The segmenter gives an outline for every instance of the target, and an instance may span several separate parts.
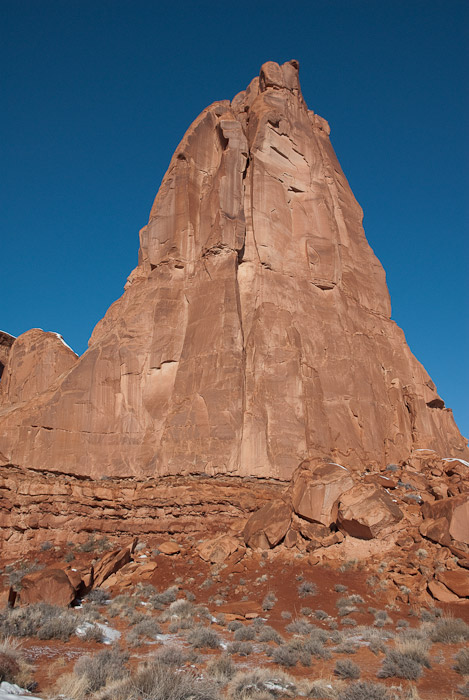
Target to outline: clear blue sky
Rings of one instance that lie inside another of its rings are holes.
[[[151,205],[175,147],[192,120],[213,100],[231,98],[245,87],[266,60],[298,59],[304,96],[310,108],[330,121],[333,144],[354,192],[364,211],[367,238],[386,269],[395,320],[404,330],[411,349],[429,372],[465,436],[469,435],[468,372],[468,93],[469,1],[463,0],[344,0],[201,2],[130,0],[2,0],[0,33],[1,137],[1,261],[0,328],[17,335],[34,326],[60,332],[76,352],[83,353],[94,325],[122,292],[127,275],[137,263],[138,231],[147,221]]]

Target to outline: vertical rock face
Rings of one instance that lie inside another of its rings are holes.
[[[213,103],[193,123],[176,150],[153,205],[148,225],[140,232],[139,264],[130,276],[123,295],[95,328],[87,351],[51,386],[18,404],[13,396],[0,413],[0,451],[14,464],[94,475],[225,473],[288,479],[301,459],[327,456],[354,466],[404,459],[412,449],[431,448],[446,456],[467,455],[466,444],[428,375],[411,353],[401,330],[390,319],[390,302],[383,269],[366,240],[362,226],[362,214],[332,149],[327,122],[306,107],[300,90],[296,60],[283,65],[267,62],[246,90],[232,100]]]

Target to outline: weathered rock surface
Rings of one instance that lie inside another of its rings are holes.
[[[207,539],[228,531],[238,521],[240,532],[249,514],[278,496],[285,489],[283,484],[256,482],[256,486],[238,477],[217,477],[195,476],[167,477],[156,479],[125,479],[91,480],[51,472],[21,469],[12,465],[0,466],[0,527],[4,549],[13,555],[20,555],[39,547],[46,540],[62,546],[71,539],[78,544],[85,543],[91,533],[97,532],[112,537],[159,535],[163,541],[174,534],[189,533],[195,537]]]
[[[40,329],[31,329],[18,337],[12,345],[8,357],[8,361],[0,385],[0,404],[15,405],[33,399],[50,388],[58,378],[73,366],[77,360],[77,355],[64,342],[58,334],[50,332],[45,332]]]
[[[354,486],[354,482],[349,470],[341,465],[317,460],[303,462],[293,476],[291,486],[291,497],[293,509],[297,515],[309,521],[321,524],[328,527],[336,521],[339,497]]]
[[[222,535],[214,539],[205,541],[197,547],[197,551],[200,557],[205,561],[215,564],[219,564],[223,562],[240,548],[239,540],[234,537],[227,535]]]
[[[469,491],[453,497],[439,500],[431,504],[426,504],[422,507],[422,511],[425,521],[422,525],[421,532],[442,544],[448,544],[451,539],[469,546]]]
[[[274,547],[284,538],[290,526],[292,514],[291,506],[281,499],[277,499],[263,506],[259,510],[252,514],[246,524],[244,531],[244,540],[247,545],[254,548],[267,549]]]
[[[0,331],[0,380],[10,352],[10,351],[14,341],[15,341],[15,337],[3,331]]]
[[[442,582],[445,586],[460,598],[469,597],[469,574],[468,570],[458,569],[456,570],[449,570],[442,572],[437,575],[437,579]]]
[[[338,522],[341,529],[351,536],[362,539],[371,539],[376,537],[386,528],[402,519],[403,513],[385,490],[377,486],[364,484],[358,484],[341,496],[338,512]]]
[[[0,411],[0,452],[10,464],[97,477],[191,473],[224,473],[287,479],[304,458],[326,456],[355,468],[364,464],[394,462],[406,458],[413,448],[430,448],[449,458],[468,455],[466,444],[427,373],[410,352],[402,332],[390,318],[390,303],[383,270],[368,244],[362,228],[362,214],[332,149],[327,122],[307,108],[300,90],[297,61],[265,64],[247,89],[230,101],[214,102],[194,121],[176,150],[152,208],[148,225],[140,232],[139,264],[130,276],[123,296],[114,303],[92,334],[87,353],[76,360],[47,335],[33,339],[33,330],[14,341],[1,382],[4,408]]]
[[[70,581],[66,573],[61,569],[46,569],[28,574],[22,578],[20,596],[21,604],[29,604],[41,602],[45,602],[56,605],[66,607],[73,601],[76,595],[76,590]]]

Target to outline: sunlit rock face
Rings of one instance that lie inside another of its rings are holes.
[[[92,334],[88,351],[62,372],[62,365],[37,384],[37,392],[5,399],[0,414],[0,451],[10,463],[86,475],[159,475],[185,473],[232,474],[289,479],[296,466],[305,458],[326,457],[354,468],[375,463],[396,462],[408,456],[412,449],[430,448],[445,456],[467,456],[466,444],[427,373],[410,352],[402,332],[390,318],[390,302],[383,269],[366,240],[362,226],[362,211],[351,191],[330,143],[328,123],[306,107],[299,84],[297,61],[284,64],[266,63],[247,89],[232,99],[214,103],[193,122],[174,154],[140,238],[139,265],[130,275],[124,295],[113,304]]]

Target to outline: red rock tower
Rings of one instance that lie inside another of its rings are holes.
[[[140,238],[139,265],[130,275],[125,292],[94,330],[86,354],[75,359],[57,337],[24,334],[12,345],[1,382],[0,449],[5,461],[20,465],[95,476],[194,473],[223,473],[288,479],[302,458],[328,456],[352,466],[399,461],[418,448],[432,448],[443,456],[467,456],[467,446],[428,375],[411,353],[402,332],[390,318],[390,303],[384,272],[367,241],[362,227],[362,214],[332,149],[327,122],[308,109],[302,97],[296,60],[281,65],[268,61],[247,89],[232,99],[211,104],[192,124],[174,154]]]

